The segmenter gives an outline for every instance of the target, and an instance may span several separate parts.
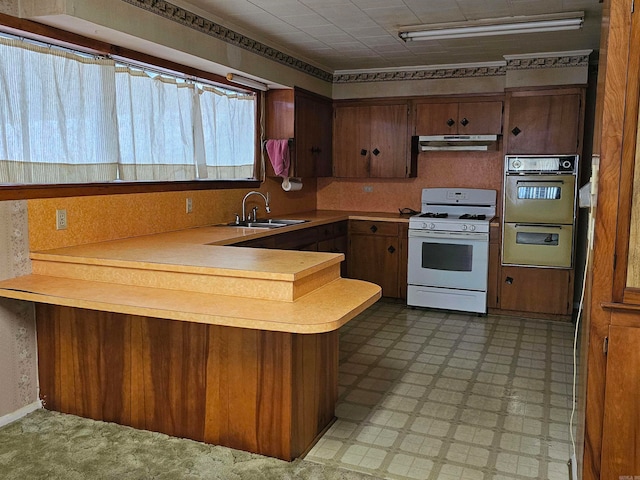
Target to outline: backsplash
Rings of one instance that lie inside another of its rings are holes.
[[[418,154],[418,177],[409,179],[345,179],[326,178],[318,179],[318,194],[317,203],[318,209],[358,211],[398,212],[399,208],[407,207],[420,211],[421,201],[421,189],[429,187],[484,188],[497,190],[499,200],[502,186],[502,151],[491,152],[429,152]]]
[[[242,199],[249,189],[203,190],[183,192],[163,192],[28,200],[29,217],[30,251],[36,251],[117,239],[229,222],[233,220],[235,212],[240,214]],[[258,191],[271,193],[271,214],[277,216],[316,209],[316,183],[314,179],[304,181],[303,189],[296,192],[284,192],[281,187],[281,180],[267,179]],[[55,219],[55,209],[66,209],[68,228],[64,230],[56,230]],[[259,215],[265,215],[264,203],[254,197],[250,204],[259,206]],[[193,212],[186,214],[186,198],[192,198]]]

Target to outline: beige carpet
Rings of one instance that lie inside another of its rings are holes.
[[[244,452],[131,428],[109,423],[99,422],[45,410],[38,410],[23,418],[0,429],[0,479],[8,480],[62,479],[66,480],[147,479],[213,479],[236,480],[251,479],[371,480],[375,477],[300,460],[289,463],[283,461]]]

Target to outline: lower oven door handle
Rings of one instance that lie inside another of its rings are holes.
[[[527,227],[548,228],[562,229],[563,227],[562,225],[542,224],[521,223],[515,223],[515,228]]]

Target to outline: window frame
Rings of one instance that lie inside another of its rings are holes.
[[[86,37],[54,27],[0,13],[0,30],[10,34],[94,54],[111,55],[118,58],[117,62],[126,59],[136,63],[147,65],[180,75],[215,83],[232,90],[255,93],[257,106],[255,131],[260,132],[262,112],[260,106],[263,102],[264,92],[250,88],[240,88],[222,76],[126,48]],[[261,177],[263,173],[260,160],[261,152],[261,140],[257,134],[255,142],[254,179],[228,180],[149,181],[132,181],[93,183],[47,184],[0,184],[0,201],[43,198],[103,195],[176,191],[259,188],[262,182]]]

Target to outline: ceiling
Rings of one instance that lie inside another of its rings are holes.
[[[598,49],[602,6],[599,0],[196,0],[180,1],[174,3],[254,39],[331,72],[369,69],[373,70],[497,61],[504,60],[504,55]],[[502,17],[543,14],[576,11],[585,12],[585,21],[582,29],[573,31],[431,41],[405,42],[398,37],[399,26],[453,22]]]

